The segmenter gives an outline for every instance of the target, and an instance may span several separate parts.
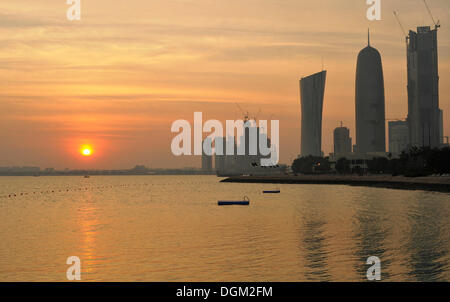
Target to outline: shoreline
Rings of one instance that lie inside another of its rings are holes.
[[[290,176],[283,175],[279,176],[239,176],[229,177],[220,181],[226,183],[255,183],[278,184],[303,184],[326,185],[342,185],[357,186],[372,187],[403,190],[416,190],[436,192],[446,193],[450,193],[450,177],[433,177],[435,176],[426,177],[410,178],[402,176],[378,175],[365,176],[341,175],[308,175]]]

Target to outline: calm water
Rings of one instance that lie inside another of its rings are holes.
[[[376,256],[382,260],[382,278],[386,281],[450,281],[450,194],[342,186],[282,185],[280,195],[262,195],[261,190],[275,188],[271,185],[218,183],[218,178],[211,176],[95,176],[88,179],[80,177],[0,177],[0,281],[66,281],[66,257],[79,256],[82,262],[82,280],[87,281],[350,281],[365,280],[367,257]],[[251,200],[250,207],[217,207],[217,199],[239,199],[248,194]],[[12,198],[4,197],[12,193],[19,195]]]

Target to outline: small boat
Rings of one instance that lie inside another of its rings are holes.
[[[84,178],[90,178],[90,176],[88,175],[84,175]]]
[[[221,206],[228,206],[235,205],[248,206],[250,203],[250,201],[248,197],[246,196],[244,196],[244,200],[242,201],[218,201],[218,205]]]
[[[276,188],[278,189],[272,190],[265,190],[264,189],[263,194],[277,194],[281,193],[280,189]]]
[[[279,190],[267,190],[262,192],[265,194],[278,194],[282,192]]]

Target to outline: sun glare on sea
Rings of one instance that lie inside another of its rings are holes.
[[[92,155],[93,152],[91,146],[89,146],[85,145],[81,147],[80,151],[82,155],[87,157]]]

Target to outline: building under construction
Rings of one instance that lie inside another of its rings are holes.
[[[424,147],[439,147],[441,144],[441,139],[439,99],[438,51],[437,46],[437,27],[432,30],[429,26],[417,28],[417,32],[409,31],[408,48],[408,118],[410,142],[411,146]]]
[[[436,22],[425,0],[424,3],[434,25],[434,30],[429,26],[418,27],[416,31],[410,30],[407,35],[396,12],[394,13],[406,37],[407,59],[407,68],[408,82],[407,86],[408,98],[408,115],[407,119],[409,131],[409,146],[420,147],[428,147],[435,148],[441,146],[444,138],[442,112],[439,107],[439,84],[438,61],[438,51],[437,34],[440,27],[440,21]]]

